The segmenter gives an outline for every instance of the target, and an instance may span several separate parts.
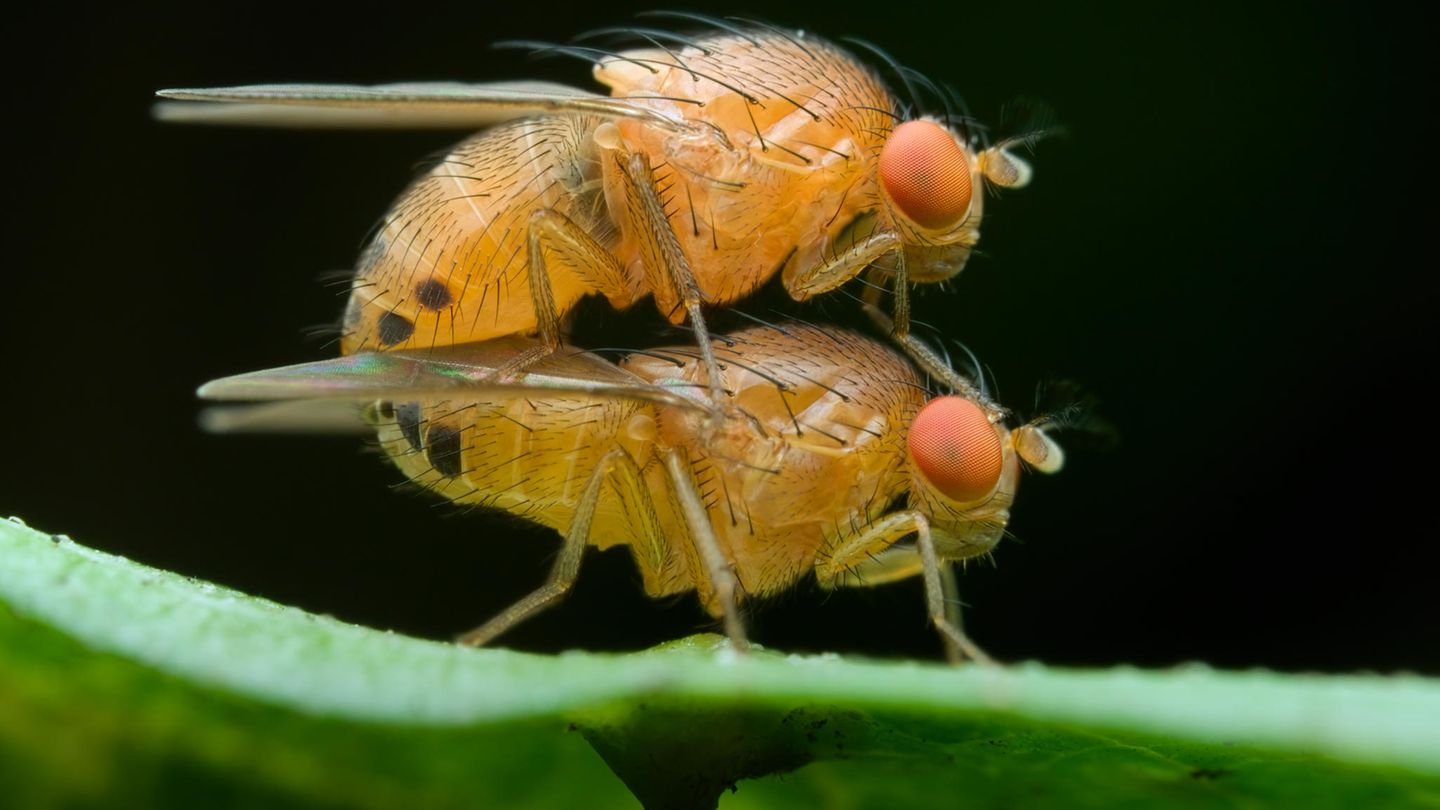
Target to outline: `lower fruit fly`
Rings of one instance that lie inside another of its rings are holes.
[[[922,377],[902,355],[857,333],[788,323],[753,327],[714,340],[725,404],[716,427],[699,352],[684,346],[633,352],[617,363],[567,347],[506,378],[497,372],[536,347],[533,339],[512,336],[444,349],[368,353],[224,378],[199,389],[209,399],[366,401],[365,414],[390,458],[413,481],[456,503],[504,510],[561,532],[564,544],[547,583],[461,640],[482,645],[561,597],[575,581],[585,546],[629,546],[650,596],[695,592],[738,647],[746,642],[739,603],[785,590],[810,573],[826,586],[866,585],[922,575],[930,615],[952,658],[982,656],[946,611],[944,581],[951,563],[990,552],[1004,532],[1022,461],[1046,472],[1060,469],[1062,455],[1037,422],[1011,430],[967,398],[929,393]]]
[[[729,305],[777,274],[797,301],[824,293],[867,271],[894,285],[894,338],[931,375],[988,407],[982,394],[909,333],[908,284],[944,282],[961,271],[979,237],[985,186],[1018,187],[1029,181],[1030,168],[1009,151],[1019,140],[990,144],[967,117],[954,113],[949,95],[934,91],[947,111],[925,114],[918,93],[909,105],[896,98],[876,74],[844,49],[805,32],[677,15],[709,27],[695,37],[641,27],[623,31],[646,47],[616,52],[577,44],[548,49],[593,60],[595,77],[610,88],[610,96],[542,82],[484,84],[426,83],[382,86],[271,85],[159,91],[170,103],[159,114],[174,120],[314,126],[494,126],[464,141],[399,197],[359,261],[343,322],[342,353],[431,348],[537,332],[541,341],[510,360],[509,374],[561,348],[561,319],[585,295],[602,294],[619,309],[648,296],[673,323],[690,320],[709,383],[719,378],[701,307]],[[915,74],[890,62],[908,87],[917,85]],[[712,405],[719,405],[719,385],[711,385]]]

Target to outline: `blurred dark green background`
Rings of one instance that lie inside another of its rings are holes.
[[[746,14],[832,36],[860,35],[963,94],[976,115],[994,124],[1018,97],[1043,101],[1068,133],[1039,145],[1034,185],[990,204],[979,257],[948,292],[924,293],[917,316],[967,344],[992,368],[1007,402],[1025,411],[1042,380],[1073,379],[1098,397],[1121,442],[1107,451],[1078,436],[1063,475],[1024,482],[1009,542],[962,579],[971,632],[997,656],[1070,664],[1208,662],[1299,669],[1440,671],[1431,432],[1435,300],[1428,283],[1435,268],[1431,104],[1421,20],[1366,5],[950,4],[941,11],[878,5],[697,3],[689,10]],[[275,81],[497,80],[534,77],[588,84],[585,65],[490,49],[496,39],[558,39],[631,20],[634,9],[605,4],[400,4],[183,6],[21,13],[9,22],[10,137],[3,283],[7,460],[0,474],[0,513],[151,563],[350,620],[437,638],[470,628],[544,579],[554,535],[388,491],[400,475],[348,439],[209,437],[195,427],[194,386],[214,376],[324,356],[331,351],[301,331],[336,318],[344,300],[318,276],[350,266],[368,229],[424,159],[458,135],[230,130],[159,126],[147,117],[154,88]],[[753,613],[754,636],[775,648],[936,657],[914,584],[830,596],[808,586]],[[520,649],[633,649],[706,626],[692,599],[652,605],[625,554],[591,555],[573,599],[504,639]],[[596,330],[649,329],[590,307]],[[810,316],[853,321],[851,308],[835,302]]]

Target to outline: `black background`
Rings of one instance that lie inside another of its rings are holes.
[[[963,94],[978,117],[993,122],[1019,96],[1043,100],[1068,132],[1038,147],[1035,183],[988,206],[982,256],[946,291],[923,292],[917,315],[966,343],[993,368],[1005,400],[1024,411],[1038,382],[1059,377],[1084,384],[1121,437],[1112,450],[1075,436],[1064,474],[1024,481],[1012,528],[1017,538],[962,578],[971,632],[998,657],[1072,664],[1207,662],[1292,669],[1440,671],[1435,579],[1433,372],[1435,178],[1419,21],[1368,8],[1167,8],[990,2],[936,12],[879,6],[697,4],[693,10],[747,14],[833,36],[862,35]],[[585,65],[490,49],[496,39],[564,39],[594,27],[630,22],[632,8],[546,4],[309,5],[31,11],[9,22],[10,102],[3,287],[6,421],[0,511],[109,551],[349,620],[441,639],[479,623],[540,582],[557,545],[554,533],[456,511],[425,496],[388,491],[400,475],[349,438],[204,436],[196,426],[195,385],[215,376],[325,356],[334,351],[301,332],[336,317],[344,301],[319,275],[350,266],[366,232],[425,157],[459,138],[453,133],[288,132],[160,126],[147,117],[154,88],[272,81],[496,80],[535,77],[589,85]],[[753,636],[774,648],[937,658],[916,583],[831,595],[807,585],[753,613]],[[574,597],[503,639],[522,650],[634,649],[710,626],[690,598],[652,604],[624,552],[589,555]],[[644,307],[627,319],[587,306],[595,331],[650,329]],[[835,301],[810,316],[853,320],[850,307]]]

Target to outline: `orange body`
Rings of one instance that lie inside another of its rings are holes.
[[[406,191],[389,213],[359,262],[343,323],[342,352],[444,346],[533,331],[537,323],[527,272],[527,228],[532,212],[546,207],[561,212],[611,247],[618,242],[618,231],[606,210],[598,150],[592,137],[600,118],[555,115],[506,123],[466,140]],[[590,290],[571,274],[555,273],[551,280],[558,310],[565,312]],[[618,307],[629,306],[633,299],[612,301]]]
[[[1005,449],[998,484],[970,503],[955,502],[932,488],[906,451],[910,425],[929,397],[908,361],[887,347],[853,333],[789,324],[784,329],[750,328],[714,343],[735,405],[718,434],[707,433],[704,411],[613,398],[543,392],[492,399],[385,403],[373,410],[383,448],[409,478],[457,503],[497,508],[561,531],[569,527],[582,492],[600,458],[618,444],[634,460],[653,499],[653,515],[647,514],[638,493],[604,488],[588,540],[595,546],[630,545],[649,594],[658,596],[696,589],[699,565],[656,447],[683,450],[722,550],[747,596],[764,596],[786,589],[811,571],[830,582],[850,572],[825,569],[828,553],[883,516],[906,506],[928,515],[943,557],[958,559],[986,552],[1001,538],[1020,466],[1004,425],[992,426]],[[641,381],[699,395],[701,371],[690,347],[635,354],[620,364]],[[712,598],[706,607],[719,616],[720,606]]]
[[[726,305],[748,294],[779,271],[789,278],[818,264],[875,225],[914,231],[892,216],[876,177],[880,151],[900,117],[899,104],[866,66],[825,41],[757,32],[750,37],[721,34],[699,39],[704,51],[688,46],[677,55],[634,51],[596,65],[595,76],[618,96],[664,115],[674,126],[643,119],[557,114],[507,123],[469,138],[400,197],[360,261],[344,321],[342,352],[416,348],[463,343],[534,331],[536,323],[527,275],[527,226],[534,211],[549,207],[572,219],[617,257],[630,289],[610,302],[620,308],[652,294],[659,310],[678,324],[686,315],[675,294],[643,266],[642,239],[631,231],[619,157],[639,153],[648,159],[671,226],[709,304]],[[945,249],[906,248],[913,278],[934,280],[957,272],[975,239],[981,194],[960,235],[948,234]],[[549,272],[557,308],[562,315],[595,287],[552,263]]]
[[[684,137],[639,120],[617,121],[625,147],[647,154],[664,191],[671,223],[710,303],[725,304],[741,299],[778,272],[812,267],[859,214],[882,206],[874,176],[877,157],[899,115],[897,101],[875,75],[850,55],[825,42],[811,38],[801,41],[757,33],[753,42],[737,36],[717,36],[703,41],[709,53],[687,48],[678,61],[668,52],[631,51],[597,66],[594,75],[618,97],[653,99],[646,104],[675,118],[704,125]],[[674,313],[674,302],[656,299],[662,313]]]

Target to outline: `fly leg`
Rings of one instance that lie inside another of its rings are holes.
[[[854,587],[874,587],[888,584],[923,574],[923,564],[915,548],[893,546],[872,553],[851,568],[838,571],[834,579],[821,584],[829,588]]]
[[[524,351],[508,361],[497,372],[498,379],[508,379],[534,363],[557,352],[561,348],[560,314],[555,303],[550,274],[563,268],[578,278],[588,287],[603,294],[616,306],[628,305],[634,298],[624,270],[615,256],[581,227],[560,212],[545,207],[531,213],[528,228],[528,279],[541,345]],[[553,264],[546,258],[547,249],[555,260]]]
[[[946,619],[960,634],[962,638],[969,638],[964,634],[962,610],[963,604],[960,598],[955,563],[951,560],[941,560],[941,581]],[[979,663],[994,664],[994,660],[971,642],[969,655]]]
[[[795,300],[800,301],[835,289],[861,274],[876,261],[891,253],[897,254],[894,270],[894,316],[887,316],[878,306],[878,297],[885,289],[876,277],[863,292],[866,312],[877,326],[888,334],[922,370],[993,413],[1003,415],[1003,411],[987,399],[971,381],[953,370],[933,349],[910,334],[909,287],[904,262],[903,245],[899,236],[891,231],[877,231],[832,258],[796,275],[786,281],[787,290]]]
[[[882,553],[907,536],[914,534],[917,538],[916,546],[925,590],[927,610],[931,622],[941,637],[946,649],[947,659],[953,664],[957,664],[967,657],[979,663],[994,663],[989,657],[965,635],[948,609],[941,561],[937,555],[928,520],[918,511],[907,510],[887,514],[857,534],[846,539],[825,559],[816,564],[815,574],[822,585],[827,585],[851,570],[864,565],[874,555]]]
[[[902,254],[903,246],[900,237],[892,231],[878,231],[854,243],[850,248],[784,281],[787,290],[794,300],[801,301],[836,289],[859,275],[874,262],[891,253]]]
[[[593,519],[605,481],[613,476],[640,475],[635,464],[622,447],[614,447],[603,456],[592,473],[578,502],[557,559],[546,583],[481,626],[459,637],[458,642],[468,646],[481,646],[488,643],[517,624],[558,601],[571,589],[577,577]]]
[[[877,328],[890,334],[891,338],[925,373],[940,381],[949,389],[956,392],[985,409],[993,419],[1003,418],[1007,413],[1002,407],[988,398],[972,380],[957,372],[930,346],[909,332],[908,288],[902,262],[897,268],[894,287],[895,313],[893,319],[879,306],[879,298],[884,290],[877,277],[862,292],[862,308]]]
[[[616,155],[626,191],[628,223],[631,231],[640,242],[648,284],[662,313],[671,318],[682,305],[689,319],[706,372],[711,401],[717,419],[722,407],[723,383],[701,307],[705,299],[670,223],[647,157],[640,153]]]
[[[887,584],[923,574],[925,565],[916,549],[891,546],[862,561],[852,569],[841,571],[833,581],[825,584],[829,587],[872,587]],[[942,560],[942,587],[945,603],[947,620],[963,632],[962,614],[954,561]]]
[[[917,533],[917,547],[921,555],[928,613],[946,645],[948,657],[952,664],[960,664],[961,657],[959,653],[981,664],[994,665],[995,661],[972,641],[964,632],[959,623],[959,613],[958,588],[954,581],[953,565],[947,560],[943,565],[938,556],[931,533],[927,525]],[[945,580],[948,576],[950,582],[947,589]],[[946,596],[954,597],[953,601]]]
[[[733,648],[743,653],[748,646],[745,630],[738,608],[738,582],[732,566],[725,558],[713,531],[709,516],[695,486],[688,463],[675,450],[665,449],[660,451],[684,517],[690,540],[697,553],[700,571],[696,572],[696,583],[702,603],[709,605],[711,595],[720,603],[727,635]]]

